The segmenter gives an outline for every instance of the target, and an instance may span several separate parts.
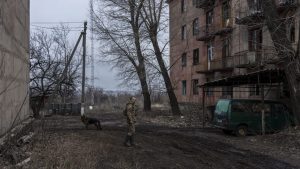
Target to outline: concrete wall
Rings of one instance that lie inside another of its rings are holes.
[[[29,100],[28,96],[29,72],[29,38],[30,26],[29,20],[30,16],[29,5],[29,0],[0,0],[0,136],[9,130],[11,126],[17,124],[28,117],[29,113]]]

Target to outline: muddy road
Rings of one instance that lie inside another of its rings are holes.
[[[32,160],[23,168],[47,168],[94,169],[186,169],[268,169],[288,169],[299,168],[300,165],[289,163],[272,157],[248,150],[235,147],[232,145],[224,143],[222,140],[215,137],[206,136],[207,133],[220,134],[214,130],[209,131],[199,130],[201,137],[194,135],[193,133],[195,129],[179,129],[162,127],[149,123],[140,123],[137,127],[137,131],[136,140],[137,146],[133,148],[128,148],[123,146],[124,137],[126,136],[125,123],[122,117],[107,114],[101,116],[103,131],[97,131],[93,126],[88,130],[84,129],[79,117],[50,117],[45,121],[44,130],[35,137],[31,156]]]

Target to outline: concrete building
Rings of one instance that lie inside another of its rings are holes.
[[[169,0],[170,26],[170,62],[172,66],[170,74],[179,102],[198,102],[202,100],[202,93],[196,88],[197,84],[201,84],[223,78],[250,73],[255,71],[279,68],[275,65],[279,60],[274,45],[267,27],[263,24],[264,16],[260,0]],[[262,89],[256,85],[248,85],[237,87],[220,87],[207,89],[205,98],[208,105],[214,105],[219,98],[260,98]],[[284,18],[283,23],[287,25],[287,35],[289,39],[295,47],[298,42],[299,15],[298,0],[277,0],[278,13]],[[265,91],[266,99],[280,99],[285,97],[284,95],[285,84],[278,84],[277,87],[266,87]]]
[[[29,113],[29,95],[28,91],[29,77],[29,47],[30,17],[29,15],[30,11],[29,0],[0,0],[0,136],[6,133],[11,127],[16,125],[28,117]]]

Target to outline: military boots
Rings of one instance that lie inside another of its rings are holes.
[[[134,138],[133,134],[130,138],[130,142],[131,146],[136,146],[135,141],[134,143]]]
[[[129,147],[131,146],[131,136],[127,135],[125,139],[124,146]]]

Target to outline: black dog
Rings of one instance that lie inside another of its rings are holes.
[[[87,129],[88,129],[88,125],[93,124],[97,127],[98,130],[102,130],[102,128],[101,124],[99,120],[95,118],[87,117],[84,115],[82,117],[81,115],[81,120],[84,124],[86,128]]]

